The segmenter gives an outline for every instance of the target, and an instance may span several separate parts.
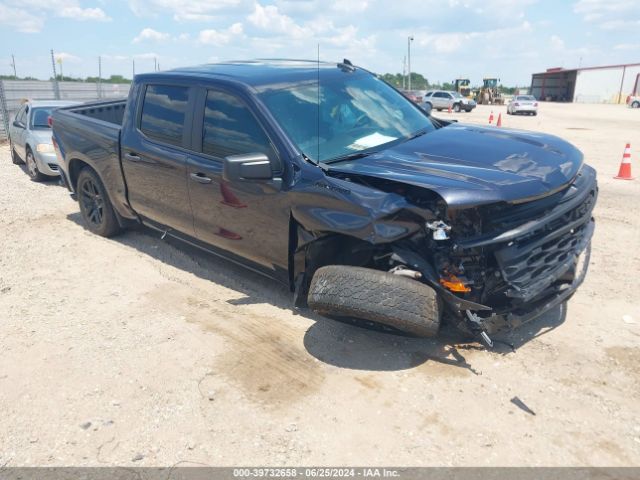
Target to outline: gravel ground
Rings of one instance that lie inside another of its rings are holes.
[[[83,229],[76,205],[55,182],[33,184],[21,168],[11,164],[7,146],[0,147],[0,406],[0,465],[190,465],[286,464],[297,465],[586,465],[615,466],[640,464],[640,347],[640,311],[636,284],[640,270],[640,180],[629,182],[614,180],[626,141],[632,143],[635,173],[640,176],[640,112],[618,105],[542,105],[539,117],[510,117],[501,106],[503,126],[550,132],[572,141],[599,172],[600,190],[591,268],[586,282],[566,307],[559,308],[508,337],[518,347],[514,353],[502,346],[491,352],[453,337],[435,340],[420,340],[361,329],[306,313],[294,315],[288,291],[227,263],[158,239],[158,235],[140,229],[107,241]],[[480,107],[470,114],[435,114],[485,124],[491,107]],[[517,396],[535,415],[512,403]]]

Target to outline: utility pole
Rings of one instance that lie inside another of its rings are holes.
[[[15,58],[14,54],[11,55],[12,59],[12,66],[14,75],[14,79],[17,80],[16,66],[15,62]]]
[[[411,43],[414,39],[414,37],[409,35],[408,40],[408,90],[411,91]]]
[[[57,78],[57,74],[55,64],[55,58],[53,49],[50,50],[51,55],[51,59],[53,72],[53,85],[54,89],[55,99],[59,100],[60,98],[60,93],[59,86]]]
[[[403,58],[402,73],[402,86],[403,90],[406,89],[406,65],[407,59],[406,54]]]
[[[102,75],[101,62],[101,56],[99,56],[98,59],[98,69],[99,67],[98,82],[97,86],[98,88],[98,98],[102,98],[102,86],[101,79]]]
[[[154,71],[157,71],[158,69],[158,64],[157,59],[158,58],[154,57]]]
[[[135,76],[135,59],[132,59],[132,80]]]

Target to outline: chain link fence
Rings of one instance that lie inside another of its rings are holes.
[[[69,100],[81,102],[93,101],[101,99],[111,99],[127,97],[131,84],[86,83],[82,82],[27,81],[17,80],[0,80],[0,142],[8,141],[8,127],[18,109],[25,99],[34,100]]]

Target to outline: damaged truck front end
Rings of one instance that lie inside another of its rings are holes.
[[[464,332],[475,335],[491,346],[490,335],[513,329],[536,318],[569,298],[584,280],[587,269],[594,226],[592,214],[598,192],[595,170],[584,164],[569,185],[532,199],[476,205],[450,206],[434,190],[337,170],[327,172],[324,188],[361,209],[357,214],[315,206],[314,218],[301,209],[296,212],[298,228],[297,248],[298,272],[307,272],[307,285],[315,271],[324,265],[335,264],[363,267],[404,277],[423,284],[436,292],[439,304],[438,315]],[[296,293],[307,293],[301,274]],[[327,226],[327,220],[333,218],[336,222],[330,232]]]

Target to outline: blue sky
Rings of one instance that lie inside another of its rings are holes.
[[[11,74],[11,54],[15,54],[18,76],[51,77],[50,48],[62,59],[65,75],[82,76],[97,75],[98,56],[102,57],[103,75],[120,74],[131,77],[133,58],[138,73],[152,70],[156,57],[162,69],[224,60],[273,57],[315,58],[318,42],[323,60],[351,59],[355,63],[380,73],[401,71],[409,34],[413,36],[411,60],[412,70],[422,73],[431,81],[449,81],[459,76],[469,77],[475,85],[485,76],[499,76],[505,85],[529,85],[531,73],[559,66],[568,67],[640,62],[640,8],[635,0],[447,0],[270,0],[0,0],[0,74]]]

